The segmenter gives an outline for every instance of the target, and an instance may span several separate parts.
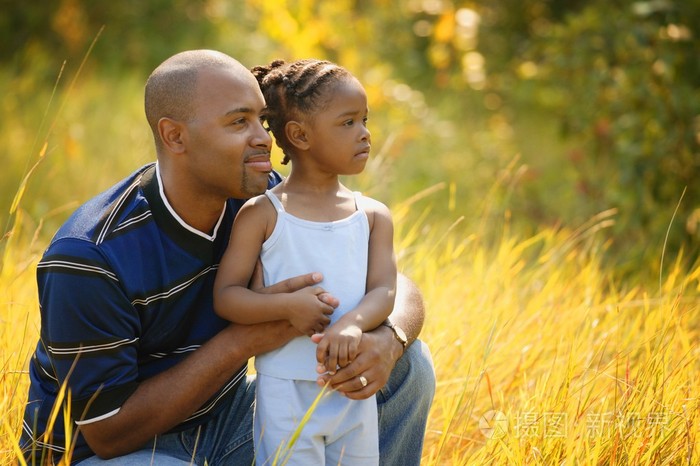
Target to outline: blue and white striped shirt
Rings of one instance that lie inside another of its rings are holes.
[[[94,422],[116,414],[125,400],[134,392],[139,383],[175,365],[225,327],[228,323],[214,314],[212,299],[213,284],[220,259],[227,245],[233,219],[244,201],[230,199],[211,237],[189,227],[171,209],[160,188],[156,165],[150,163],[80,207],[58,231],[37,267],[37,276],[41,317],[41,335],[29,368],[31,385],[24,419],[22,445],[26,449],[43,449],[51,450],[54,462],[61,458],[65,446],[61,409],[50,439],[43,434],[62,383],[66,382],[71,392],[71,417],[77,424]],[[206,422],[234,392],[247,371],[244,365],[226,385],[176,430],[181,430]],[[75,462],[93,454],[80,436],[72,458]],[[269,181],[270,188],[282,179],[274,172]]]

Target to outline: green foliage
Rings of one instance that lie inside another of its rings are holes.
[[[696,6],[695,15],[681,15],[672,2],[639,2],[632,5],[603,2],[598,2],[574,15],[569,15],[564,22],[554,25],[528,49],[529,66],[536,67],[539,99],[560,116],[563,137],[575,145],[568,156],[576,169],[576,181],[581,209],[589,215],[611,207],[618,208],[617,241],[624,250],[643,251],[651,236],[658,246],[671,222],[675,207],[681,201],[668,243],[674,251],[685,243],[697,249],[698,221],[694,213],[700,205],[700,186],[697,182],[700,171],[700,94],[697,88],[700,76],[696,58],[700,53],[700,41],[693,35],[700,32]]]
[[[25,70],[36,73],[36,57],[41,56],[46,65],[47,78],[51,79],[64,60],[71,64],[79,63],[89,45],[103,27],[103,36],[96,46],[92,63],[113,71],[122,72],[127,68],[150,70],[175,50],[201,47],[218,42],[217,26],[221,18],[214,1],[162,0],[122,0],[117,2],[106,0],[58,0],[49,2],[24,2],[4,1],[3,17],[8,23],[8,28],[0,28],[0,59],[5,63],[11,63],[21,72]],[[239,15],[237,19],[245,25],[245,15]]]

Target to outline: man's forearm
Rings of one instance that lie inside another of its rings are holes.
[[[229,326],[202,346],[183,361],[171,369],[141,383],[137,389],[126,401],[117,414],[106,419],[81,426],[81,431],[92,450],[101,458],[109,458],[132,452],[140,448],[155,436],[169,430],[186,419],[216,393],[252,355],[271,350],[287,341],[293,335],[285,321],[251,326]]]

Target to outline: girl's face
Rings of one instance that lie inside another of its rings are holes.
[[[343,175],[357,174],[363,170],[368,159],[371,145],[370,133],[367,127],[368,106],[366,94],[361,84],[354,78],[349,78],[341,81],[326,91],[328,96],[326,104],[319,112],[312,116],[307,134],[310,152],[320,167],[332,173]]]

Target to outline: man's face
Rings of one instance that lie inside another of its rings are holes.
[[[204,69],[198,74],[193,119],[187,123],[187,158],[188,177],[194,185],[195,190],[205,195],[227,198],[248,198],[262,193],[267,187],[268,175],[272,169],[270,159],[271,137],[262,125],[261,116],[266,103],[255,79],[249,71],[242,66],[239,68],[218,68]]]

